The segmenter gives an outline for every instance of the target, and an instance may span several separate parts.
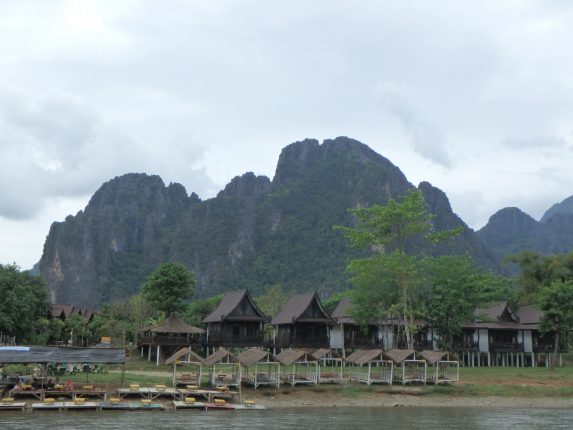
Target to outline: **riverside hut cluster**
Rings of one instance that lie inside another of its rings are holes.
[[[408,369],[422,366],[422,362],[435,373],[439,362],[458,362],[466,366],[539,366],[548,364],[548,356],[554,349],[554,334],[540,332],[541,312],[529,306],[522,306],[515,312],[507,302],[498,303],[488,308],[476,309],[474,321],[462,327],[462,333],[455,341],[453,351],[438,351],[438,337],[432,327],[419,320],[412,349],[407,351],[403,331],[403,321],[395,318],[361,328],[351,316],[351,300],[345,296],[330,315],[326,312],[316,292],[291,296],[275,318],[269,319],[258,307],[247,289],[227,294],[216,309],[203,320],[204,328],[191,327],[174,316],[170,316],[162,325],[149,329],[138,345],[141,356],[160,364],[183,347],[209,357],[223,349],[241,352],[254,347],[265,352],[256,363],[281,363],[281,357],[287,357],[282,362],[283,366],[298,367],[293,375],[282,375],[282,381],[295,385],[307,380],[317,383],[321,378],[320,367],[326,375],[322,379],[334,379],[342,365],[364,367],[366,363],[375,363],[382,376],[382,368],[392,365],[400,367],[401,376],[396,375],[397,369],[393,368],[391,376],[379,377],[381,381],[415,382]],[[257,387],[262,383],[251,375],[247,378]],[[365,381],[378,381],[371,374]],[[364,377],[351,378],[365,383]],[[433,381],[440,381],[439,376],[432,376]],[[269,324],[272,330],[264,330]],[[355,376],[359,370],[353,369]],[[564,346],[559,352],[565,352]]]

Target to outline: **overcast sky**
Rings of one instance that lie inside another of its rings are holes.
[[[204,199],[214,196],[232,177],[250,171],[272,177],[282,146],[309,137],[321,140],[342,135],[360,140],[398,165],[414,185],[425,179],[446,192],[454,209],[471,227],[478,229],[501,207],[516,206],[538,219],[549,206],[573,194],[573,54],[573,1],[432,1],[320,1],[239,1],[1,0],[0,9],[0,264],[15,262],[26,270],[39,260],[50,224],[84,208],[90,196],[107,180],[130,171],[159,174],[166,183],[178,182]]]

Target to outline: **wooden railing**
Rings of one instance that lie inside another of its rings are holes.
[[[140,338],[138,344],[149,345],[158,345],[181,346],[202,345],[203,341],[203,336],[193,337],[166,336],[162,335],[159,335],[157,336],[147,336]]]
[[[263,346],[267,343],[262,335],[248,336],[231,336],[227,335],[221,336],[217,336],[209,335],[207,342],[209,346],[217,346],[240,347],[252,347]]]
[[[520,343],[514,342],[502,342],[492,341],[489,346],[490,352],[524,352],[524,345]]]

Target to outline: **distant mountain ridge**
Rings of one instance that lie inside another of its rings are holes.
[[[194,272],[198,282],[196,296],[203,297],[226,291],[248,288],[256,294],[269,285],[281,284],[286,291],[315,291],[330,292],[347,287],[345,272],[347,259],[357,251],[349,249],[341,234],[332,225],[350,225],[353,221],[348,208],[387,202],[388,198],[400,199],[407,191],[415,188],[395,165],[360,142],[344,137],[322,142],[312,139],[293,143],[282,150],[273,179],[248,173],[235,178],[214,198],[203,201],[193,192],[189,197],[183,185],[173,183],[166,186],[160,177],[131,173],[112,179],[101,186],[84,210],[62,222],[52,224],[38,268],[46,280],[54,302],[93,307],[137,293],[145,277],[158,265],[168,261],[182,262]],[[437,228],[462,227],[462,234],[451,242],[428,252],[470,254],[480,266],[495,270],[499,269],[496,259],[476,235],[452,210],[445,193],[424,181],[419,185]]]
[[[500,210],[491,216],[487,224],[481,229],[477,231],[477,235],[496,256],[500,260],[509,255],[525,250],[529,250],[543,255],[561,253],[567,253],[573,251],[573,195],[547,210],[539,222],[516,207],[505,208]]]

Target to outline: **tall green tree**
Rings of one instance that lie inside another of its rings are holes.
[[[485,306],[490,302],[509,298],[512,294],[512,285],[510,280],[485,272],[479,271],[468,256],[442,256],[441,257],[425,259],[427,288],[425,292],[423,313],[422,318],[429,323],[439,337],[440,348],[444,350],[452,350],[454,338],[461,333],[462,326],[474,320],[475,309],[479,306]]]
[[[277,284],[269,287],[266,289],[265,293],[255,298],[255,301],[260,310],[268,317],[273,318],[278,315],[278,314],[288,299],[287,295],[284,292],[281,285]]]
[[[433,216],[427,211],[421,191],[417,190],[408,193],[400,202],[390,199],[386,205],[373,205],[369,207],[349,210],[357,219],[356,227],[334,227],[343,231],[353,247],[369,249],[375,251],[375,255],[351,260],[347,268],[351,275],[351,282],[355,287],[353,311],[357,320],[363,323],[372,323],[372,318],[379,320],[384,319],[386,310],[398,305],[404,322],[404,332],[409,349],[413,347],[414,317],[414,308],[422,277],[420,271],[420,255],[411,251],[421,244],[436,242],[456,233],[458,231],[434,232],[432,222]]]
[[[191,325],[200,327],[204,318],[214,311],[222,300],[225,294],[219,294],[205,299],[193,301],[180,316],[184,321]]]
[[[554,354],[551,363],[552,369],[555,365],[559,349],[561,333],[573,329],[573,280],[562,281],[558,281],[553,281],[549,286],[543,287],[540,293],[538,302],[540,309],[543,313],[543,317],[541,323],[541,330],[545,332],[555,332]]]
[[[43,281],[40,277],[31,275],[25,272],[21,272],[17,265],[0,265],[0,335],[15,336],[18,342],[33,342],[42,329],[43,321],[47,314],[49,305],[48,292]]]
[[[184,311],[193,296],[194,292],[195,281],[193,273],[187,269],[184,265],[177,263],[167,263],[157,268],[147,279],[142,288],[142,297],[157,309],[164,312],[167,315],[178,312]]]
[[[530,251],[525,251],[508,257],[508,260],[518,265],[522,271],[519,279],[520,291],[520,302],[531,303],[539,301],[542,293],[542,289],[548,287],[555,281],[565,282],[569,280],[573,280],[573,253],[548,255],[546,256],[541,256]]]

